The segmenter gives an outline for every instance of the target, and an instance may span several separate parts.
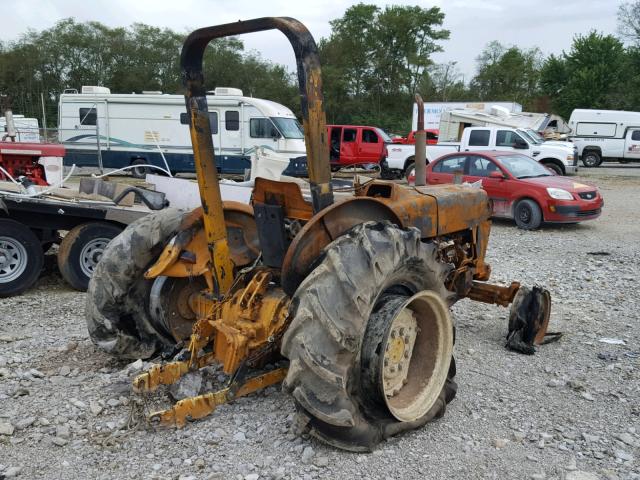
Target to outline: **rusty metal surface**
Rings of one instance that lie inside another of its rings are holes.
[[[415,134],[415,186],[424,186],[426,182],[426,133],[424,129],[424,103],[421,95],[416,93],[415,96],[415,100],[417,107],[417,128]]]
[[[149,420],[158,422],[164,426],[174,426],[179,428],[184,426],[187,421],[196,420],[207,416],[213,413],[218,406],[266,387],[280,382],[285,378],[287,369],[283,368],[279,368],[249,379],[236,389],[228,387],[221,390],[185,399],[178,402],[171,408],[163,411],[155,412],[149,415]]]
[[[216,331],[214,346],[214,353],[217,361],[221,363],[225,373],[233,373],[250,354],[268,343],[270,338],[277,338],[288,324],[288,309],[290,298],[280,289],[272,285],[273,276],[270,270],[259,270],[250,280],[244,288],[238,290],[227,300],[222,302],[216,316],[209,321]]]
[[[282,266],[281,277],[281,284],[284,291],[289,295],[293,295],[298,286],[309,273],[325,247],[335,239],[342,235],[354,226],[367,221],[382,221],[387,220],[402,227],[402,221],[394,211],[382,202],[373,198],[355,197],[344,201],[337,203],[317,214],[305,225],[294,239],[288,249]]]
[[[520,287],[520,282],[513,282],[507,287],[497,285],[482,283],[474,281],[472,287],[467,296],[472,300],[491,304],[495,304],[503,306],[507,306],[512,303]]]
[[[283,207],[286,218],[308,221],[313,215],[313,209],[311,204],[304,200],[300,187],[297,183],[276,181],[258,177],[260,178],[256,178],[252,198],[252,203],[261,203],[271,205],[279,205]]]
[[[189,361],[177,361],[164,364],[154,365],[147,371],[135,377],[132,383],[134,393],[150,392],[154,391],[161,385],[168,385],[173,384],[192,369]],[[214,354],[210,353],[198,357],[196,368],[201,368],[215,362]]]
[[[322,82],[319,57],[315,41],[305,26],[297,20],[287,17],[265,17],[256,19],[203,28],[192,32],[184,42],[181,57],[181,63],[187,109],[196,112],[203,118],[207,111],[206,92],[203,75],[202,62],[206,47],[212,39],[274,29],[280,30],[289,40],[295,53],[308,165],[314,211],[318,211],[333,203],[326,124],[326,118],[323,106]],[[204,154],[209,155],[209,165],[215,170],[212,139],[206,118],[206,128],[199,129],[195,124],[191,128],[195,151],[196,143]],[[201,185],[201,193],[206,210],[213,208],[213,204],[209,202],[205,204],[204,199],[215,201],[219,191],[217,187],[207,194],[206,185]],[[211,169],[201,169],[204,174],[208,174]],[[211,174],[209,181],[215,180]]]
[[[203,208],[197,208],[190,213],[180,226],[180,230],[165,248],[157,260],[145,273],[145,278],[150,279],[160,276],[181,277],[195,277],[209,272],[209,255],[207,239],[203,227]],[[237,202],[225,201],[223,205],[223,212],[227,237],[227,245],[232,262],[235,267],[241,267],[251,263],[260,255],[260,247],[257,235],[257,229],[251,206]]]

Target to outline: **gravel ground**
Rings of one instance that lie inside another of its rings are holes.
[[[601,186],[607,204],[600,220],[569,226],[548,226],[536,232],[522,232],[506,221],[495,222],[488,256],[494,270],[493,281],[545,285],[551,291],[554,304],[550,329],[565,332],[561,341],[544,346],[533,356],[524,356],[504,350],[507,310],[463,301],[453,307],[457,326],[458,397],[448,407],[445,417],[421,429],[384,443],[374,453],[366,455],[341,452],[296,434],[292,422],[293,402],[275,386],[220,408],[211,418],[191,424],[181,430],[151,430],[138,420],[136,404],[130,400],[129,381],[141,365],[118,362],[95,349],[88,338],[83,316],[84,296],[65,287],[52,262],[36,287],[21,296],[0,301],[0,478],[55,479],[117,478],[200,479],[249,479],[268,478],[299,479],[334,478],[395,479],[431,478],[462,479],[491,478],[625,479],[640,478],[640,417],[639,344],[635,330],[640,306],[637,277],[640,261],[640,224],[637,213],[640,188],[640,167],[614,165],[581,173]]]

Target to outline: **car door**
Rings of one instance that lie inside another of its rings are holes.
[[[358,130],[355,128],[344,128],[342,134],[342,140],[340,148],[340,165],[348,165],[352,164],[356,162],[357,154],[357,136]]]
[[[624,159],[640,159],[640,129],[630,129],[626,135],[625,142]]]
[[[379,163],[382,155],[383,145],[382,140],[378,134],[373,129],[363,128],[361,131],[361,141],[359,144],[358,149],[359,153],[358,158],[358,163]]]
[[[492,201],[494,215],[499,216],[505,215],[507,211],[510,197],[510,185],[507,178],[500,179],[490,177],[491,172],[500,172],[504,177],[508,177],[494,161],[486,157],[475,155],[469,155],[467,161],[467,171],[464,177],[464,181],[470,183],[481,181],[483,188]]]
[[[466,155],[457,155],[445,158],[436,161],[427,176],[427,184],[441,184],[460,183],[465,173],[465,165],[467,157]]]

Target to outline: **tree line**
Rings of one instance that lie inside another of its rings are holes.
[[[592,32],[575,36],[570,48],[559,55],[545,56],[538,47],[526,48],[490,42],[478,56],[475,76],[465,82],[455,62],[436,64],[430,59],[434,53],[443,51],[450,32],[443,28],[444,14],[438,7],[402,6],[379,7],[362,3],[349,7],[342,17],[330,21],[331,33],[318,41],[322,65],[326,111],[329,123],[377,125],[393,132],[404,133],[410,128],[410,113],[414,93],[419,92],[428,101],[514,101],[522,104],[525,110],[555,113],[567,118],[574,108],[640,109],[640,0],[622,3],[618,9],[618,36]],[[128,27],[111,28],[98,22],[79,23],[70,17],[41,32],[30,30],[15,41],[0,42],[0,93],[9,97],[16,113],[41,118],[43,98],[49,126],[56,125],[58,95],[66,89],[90,85],[103,85],[118,93],[158,90],[167,93],[182,93],[179,58],[182,43],[187,33],[136,23]],[[209,87],[226,86],[241,88],[246,95],[270,99],[288,106],[299,114],[299,103],[295,73],[264,59],[256,52],[246,51],[240,38],[213,40],[206,50],[204,64],[206,82]]]

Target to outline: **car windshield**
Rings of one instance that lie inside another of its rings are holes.
[[[384,143],[392,143],[393,141],[389,135],[383,129],[379,128],[375,128],[376,132],[382,137]]]
[[[528,129],[526,130],[530,137],[531,137],[539,144],[544,143],[545,141],[544,137],[543,137],[537,132],[532,129]]]
[[[515,177],[520,179],[525,178],[531,178],[549,176],[554,175],[542,165],[536,161],[524,155],[514,154],[512,155],[501,155],[497,157],[500,163]]]
[[[291,118],[271,117],[271,119],[276,126],[279,131],[285,138],[290,139],[303,139],[304,137],[303,129],[297,119]]]
[[[526,130],[522,129],[517,131],[523,136],[530,142],[534,144],[540,144],[540,143],[536,138],[532,136],[529,130]]]

